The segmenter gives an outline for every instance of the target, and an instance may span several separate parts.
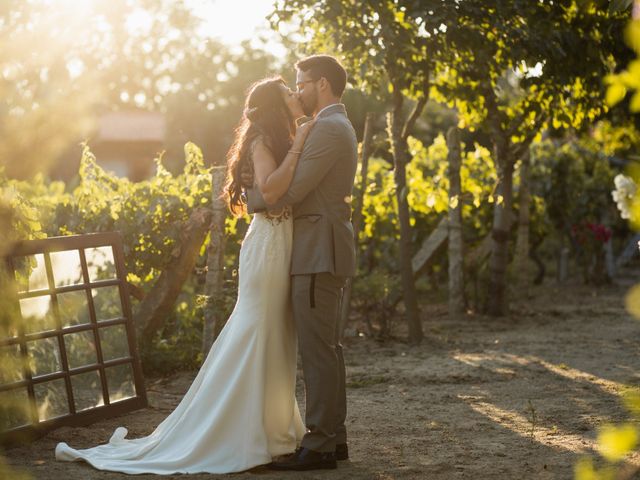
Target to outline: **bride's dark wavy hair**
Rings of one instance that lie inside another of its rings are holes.
[[[235,215],[242,215],[245,210],[245,203],[243,199],[243,189],[252,185],[243,185],[242,180],[242,173],[253,173],[251,153],[253,143],[257,137],[262,136],[265,144],[272,152],[278,165],[282,162],[292,143],[295,122],[286,105],[279,87],[286,84],[282,78],[278,76],[264,79],[253,84],[248,90],[243,116],[235,131],[233,143],[227,154],[227,170],[226,181],[223,193],[230,211]]]

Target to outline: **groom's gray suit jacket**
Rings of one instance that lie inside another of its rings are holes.
[[[357,164],[357,142],[355,132],[347,117],[344,105],[336,104],[326,108],[317,116],[317,120],[306,141],[292,182],[287,192],[277,203],[269,208],[277,209],[285,205],[293,206],[294,225],[291,275],[300,275],[327,272],[337,276],[353,276],[355,272],[355,245],[353,227],[351,223],[351,195]],[[258,190],[252,189],[247,192],[249,213],[264,210],[266,206]]]

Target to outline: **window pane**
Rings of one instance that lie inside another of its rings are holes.
[[[108,386],[110,402],[112,403],[130,398],[135,396],[135,387],[132,367],[131,364],[125,364],[106,369],[107,382]]]
[[[0,365],[2,366],[0,369],[0,384],[6,384],[22,380],[24,378],[23,371],[23,363],[18,344],[8,346],[0,347]]]
[[[100,321],[123,317],[120,295],[118,286],[111,286],[107,287],[104,287],[92,289],[92,296],[93,294],[97,321]]]
[[[90,281],[94,282],[99,280],[112,279],[116,278],[115,260],[114,259],[113,248],[109,246],[105,246],[103,247],[85,249],[85,253],[89,274]]]
[[[77,291],[62,293],[57,295],[62,327],[80,324],[85,324],[90,322],[90,318],[88,306],[87,295],[83,289],[82,291]]]
[[[19,292],[24,292],[45,289],[49,289],[44,259],[44,254],[35,254],[37,255],[20,256],[14,257],[13,260],[15,271],[17,287]]]
[[[76,410],[77,411],[85,410],[99,406],[104,405],[104,402],[99,372],[97,371],[89,372],[72,376],[71,380]]]
[[[27,342],[28,364],[31,372],[34,377],[51,373],[57,372],[62,370],[60,358],[58,341],[57,337],[53,337]]]
[[[78,250],[66,250],[68,251],[51,252],[50,256],[52,267],[55,287],[59,287],[67,285],[83,284],[84,282],[79,252]]]
[[[70,370],[71,369],[83,366],[97,363],[97,359],[94,341],[94,336],[92,331],[84,331],[81,332],[64,335],[64,341]]]
[[[100,329],[99,332],[104,361],[130,356],[127,333],[124,324]]]
[[[64,379],[60,379],[34,385],[37,411],[39,420],[42,421],[69,414],[67,398]]]
[[[55,317],[53,313],[51,299],[51,295],[45,295],[36,297],[20,299],[19,301],[21,314],[22,315],[24,328],[26,334],[52,330],[56,328]]]
[[[32,424],[29,414],[29,402],[27,390],[23,388],[19,389],[0,392],[0,432],[26,425]]]

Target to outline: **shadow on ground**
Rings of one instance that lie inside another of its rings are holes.
[[[574,463],[582,455],[595,453],[597,428],[604,423],[621,421],[628,417],[618,395],[624,385],[637,385],[640,374],[640,323],[629,316],[623,309],[624,289],[611,287],[596,290],[580,286],[562,289],[544,286],[531,291],[529,298],[513,305],[510,316],[497,320],[478,315],[456,320],[441,314],[443,306],[423,306],[424,326],[428,339],[416,348],[395,339],[382,343],[356,336],[345,340],[348,369],[349,427],[351,461],[341,463],[336,471],[283,474],[262,468],[239,474],[215,476],[232,479],[424,479],[572,479]],[[107,479],[124,478],[122,474],[99,472],[82,463],[71,464],[54,462],[53,449],[59,440],[81,448],[107,441],[116,426],[127,426],[132,437],[148,434],[175,406],[195,375],[192,371],[165,378],[148,380],[151,408],[82,428],[62,428],[27,446],[5,451],[9,463],[45,480]],[[628,463],[640,465],[640,455],[628,459]],[[189,479],[209,478],[213,475],[189,475]],[[301,405],[303,392],[299,381],[298,394]],[[398,339],[404,334],[399,327]]]

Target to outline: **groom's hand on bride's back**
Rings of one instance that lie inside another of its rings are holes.
[[[254,187],[254,180],[255,182],[254,174],[252,170],[247,169],[240,172],[240,179],[244,192],[244,196],[247,207],[247,213],[252,214],[266,209],[266,205],[258,189]]]
[[[247,213],[251,214],[266,211],[268,207],[261,194],[260,190],[257,188],[247,188],[245,191],[246,199]]]

